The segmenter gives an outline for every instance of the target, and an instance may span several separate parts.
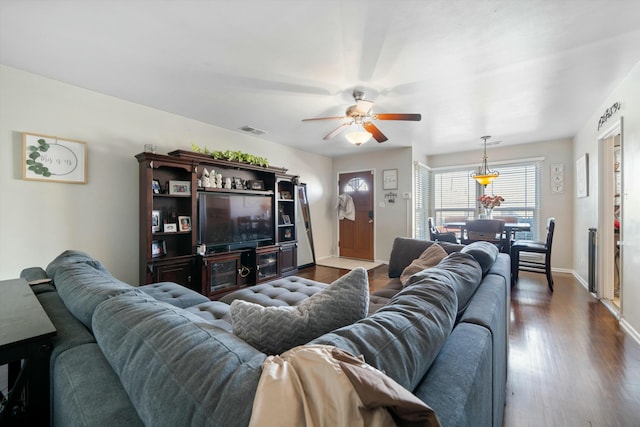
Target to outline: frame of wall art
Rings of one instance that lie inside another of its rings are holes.
[[[30,180],[82,184],[87,184],[87,146],[85,142],[52,136],[28,133],[23,133],[23,179]]]

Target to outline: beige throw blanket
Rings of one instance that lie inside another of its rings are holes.
[[[263,370],[254,401],[250,427],[337,427],[440,426],[435,412],[427,405],[382,372],[365,363],[362,357],[356,357],[336,347],[321,345],[298,346],[278,356],[268,356],[263,365]]]

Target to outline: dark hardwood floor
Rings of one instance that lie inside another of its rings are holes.
[[[512,289],[510,335],[510,352],[504,427],[535,426],[608,426],[615,427],[640,426],[640,345],[625,333],[605,306],[592,297],[574,277],[568,274],[554,273],[555,293],[548,293],[545,275],[521,272],[518,284]],[[329,283],[348,271],[318,266],[299,271],[298,275]],[[387,266],[380,266],[369,273],[370,287],[374,290],[384,286],[387,280]]]

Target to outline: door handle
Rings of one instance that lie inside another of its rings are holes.
[[[369,223],[373,223],[374,213],[374,211],[372,210],[370,210],[368,211]]]

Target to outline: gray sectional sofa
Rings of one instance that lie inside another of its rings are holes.
[[[32,288],[57,329],[50,362],[51,418],[53,426],[248,426],[263,362],[267,356],[233,334],[229,312],[230,302],[235,299],[254,300],[266,305],[296,305],[328,285],[294,277],[245,289],[220,301],[210,301],[203,296],[171,282],[135,287],[114,278],[100,262],[81,252],[67,250],[50,263],[45,270],[35,266],[22,271],[22,276],[29,280],[50,277],[53,283],[36,285]],[[370,314],[361,320],[318,337],[311,343],[337,346],[356,355],[363,355],[366,362],[378,368],[434,409],[443,426],[501,426],[505,399],[510,270],[509,257],[482,245],[468,246],[440,243],[450,255],[435,267],[412,276],[412,284],[403,288],[398,279],[404,268],[434,242],[396,238],[390,258],[388,287],[370,295]]]

